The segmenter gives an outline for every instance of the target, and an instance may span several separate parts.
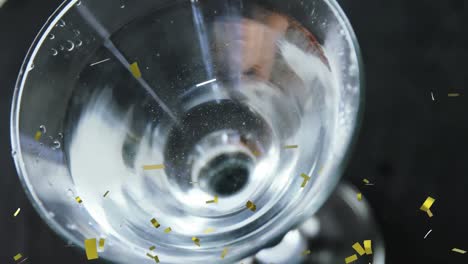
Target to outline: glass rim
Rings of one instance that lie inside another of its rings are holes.
[[[13,156],[17,174],[20,180],[22,186],[28,198],[36,211],[40,216],[55,233],[65,240],[71,241],[79,247],[84,248],[82,241],[78,241],[75,236],[54,219],[48,215],[48,211],[30,183],[28,174],[24,163],[20,141],[19,123],[22,93],[28,76],[28,70],[31,66],[43,42],[55,24],[73,7],[80,1],[78,0],[65,0],[55,9],[36,35],[28,50],[21,66],[15,86],[11,105],[10,126],[10,138],[12,151],[16,153]],[[357,140],[357,135],[362,123],[364,108],[364,93],[365,89],[364,78],[364,74],[361,51],[354,31],[347,17],[336,0],[318,0],[327,3],[337,19],[339,23],[346,31],[346,42],[350,44],[350,51],[355,54],[357,67],[359,75],[357,79],[357,86],[359,90],[359,94],[356,114],[354,115],[355,119],[350,131],[350,135],[339,165],[334,168],[336,175],[331,177],[333,181],[327,183],[329,190],[327,190],[328,194],[334,190],[338,183],[345,168],[349,161],[350,155],[355,147]],[[300,217],[289,210],[288,220],[284,219],[280,221],[269,221],[262,229],[270,228],[268,233],[273,234],[273,237],[280,237],[288,231],[296,224],[315,212],[307,213]],[[267,242],[263,242],[251,238],[257,232],[253,232],[247,236],[249,242],[258,242],[256,246],[250,245],[250,250],[242,251],[249,256],[264,247]],[[323,204],[329,195],[318,198],[318,204]]]

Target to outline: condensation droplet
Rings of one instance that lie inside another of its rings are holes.
[[[56,25],[56,26],[61,27],[62,27],[62,28],[66,26],[66,22],[62,19],[60,19]]]
[[[48,38],[52,40],[55,39],[55,35],[51,33],[51,35],[50,33],[48,37],[50,37]]]
[[[68,40],[67,41],[67,45],[68,43],[67,50],[68,51],[72,51],[74,49],[75,45],[72,41]]]
[[[45,125],[40,125],[39,130],[40,128],[41,133],[46,134],[47,132],[47,130]]]
[[[74,197],[73,198],[75,197],[74,192],[72,189],[68,189],[67,191],[67,195],[70,197]]]
[[[58,52],[56,49],[52,48],[51,51],[52,51],[52,55],[55,56],[59,53]]]
[[[60,141],[56,140],[53,142],[53,147],[51,148],[56,149],[60,149],[61,145]]]

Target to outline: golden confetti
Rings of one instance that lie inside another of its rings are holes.
[[[311,179],[309,178],[312,178],[307,175],[303,173],[302,172],[301,177],[304,179],[301,185],[301,188],[304,188],[309,180]]]
[[[200,242],[199,238],[195,237],[192,237],[192,241],[199,247],[200,247]]]
[[[372,248],[372,241],[370,240],[366,240],[365,239],[364,244],[365,251],[367,255],[371,255],[373,253]]]
[[[21,253],[19,253],[13,257],[14,261],[17,261],[23,257]]]
[[[146,255],[150,258],[154,260],[155,260],[156,263],[159,263],[159,259],[157,255],[153,256],[151,254],[147,253]]]
[[[172,231],[171,227],[169,227],[165,229],[164,232],[166,233],[170,233]]]
[[[311,250],[305,250],[300,254],[303,256],[310,255],[311,254]]]
[[[355,249],[356,252],[361,256],[365,254],[365,250],[364,249],[360,244],[361,243],[357,242],[351,246],[353,247],[351,248]]]
[[[98,254],[96,246],[96,240],[95,238],[93,239],[86,239],[84,242],[85,246],[86,254],[88,260],[98,259]]]
[[[34,138],[36,140],[34,141],[39,141],[40,140],[42,136],[42,132],[41,131],[37,131]]]
[[[155,218],[151,219],[151,221],[152,224],[155,228],[159,228],[160,226],[160,225],[156,219]]]
[[[142,75],[137,62],[135,62],[130,65],[130,70],[132,74],[136,79],[137,77],[137,79],[142,77]]]
[[[143,170],[154,170],[163,169],[165,168],[164,164],[158,164],[154,165],[145,165],[143,166]]]
[[[211,228],[207,228],[204,232],[206,234],[212,233],[215,232],[215,229],[210,227]]]
[[[103,196],[104,198],[108,195],[110,191],[106,191],[104,195]]]
[[[283,148],[288,149],[293,149],[298,148],[298,145],[287,145]]]
[[[228,248],[224,248],[222,254],[221,255],[221,259],[224,259],[228,252]]]
[[[357,193],[357,197],[358,201],[362,201],[362,193]]]
[[[420,210],[421,210],[427,213],[429,217],[432,217],[433,215],[430,209],[431,207],[435,201],[435,199],[431,197],[427,197],[427,198],[424,202],[420,208]]]
[[[18,216],[21,210],[21,208],[18,208],[15,212],[13,216],[16,217]]]
[[[345,262],[346,264],[351,263],[357,260],[358,258],[356,254],[353,255],[348,257],[346,259],[345,257]]]
[[[215,203],[217,204],[218,202],[218,197],[217,194],[214,198],[214,200],[206,201],[206,204]]]
[[[455,248],[453,248],[452,251],[457,253],[464,254],[466,253],[466,251],[461,249]]]
[[[365,184],[369,184],[371,182],[367,179],[363,179],[363,181]]]
[[[104,250],[105,243],[105,239],[101,238],[99,241],[99,248],[100,250]]]
[[[83,202],[81,198],[80,198],[78,195],[75,199],[77,203],[81,204]]]
[[[157,248],[154,246],[152,246],[148,249],[151,251],[155,250]]]
[[[448,97],[457,97],[461,95],[458,93],[448,93]]]
[[[252,211],[255,212],[256,210],[256,205],[251,201],[249,201],[246,203],[246,207]]]

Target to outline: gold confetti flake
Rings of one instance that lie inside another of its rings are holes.
[[[88,260],[98,259],[98,254],[96,246],[96,240],[95,238],[93,239],[86,239],[84,242],[85,246],[86,254]]]
[[[99,241],[99,248],[100,250],[104,250],[105,243],[105,239],[101,238]]]
[[[228,252],[228,248],[224,248],[221,255],[221,259],[224,259]]]
[[[106,191],[104,195],[103,196],[104,198],[108,195],[110,191]]]
[[[310,255],[311,254],[311,250],[305,250],[300,254],[303,256]]]
[[[192,237],[192,241],[199,247],[200,247],[200,239],[196,237]]]
[[[155,250],[157,248],[154,246],[152,246],[148,249],[151,251]]]
[[[298,145],[287,145],[283,148],[288,149],[293,149],[298,148]]]
[[[218,202],[218,196],[216,195],[213,200],[207,201],[206,200],[206,204],[215,203],[217,204]]]
[[[151,221],[152,224],[155,228],[159,228],[160,226],[160,225],[156,219],[155,218],[151,219]]]
[[[159,259],[157,255],[154,256],[148,253],[146,255],[150,258],[154,260],[155,260],[156,263],[159,263]]]
[[[21,210],[21,208],[18,208],[15,212],[13,216],[16,217],[18,216]]]
[[[346,259],[345,257],[345,262],[346,264],[351,263],[357,260],[358,258],[356,254],[353,255],[348,257]]]
[[[371,255],[373,253],[372,248],[372,241],[370,240],[366,240],[365,239],[364,244],[365,251],[367,255]]]
[[[143,77],[142,76],[140,69],[137,62],[135,62],[130,65],[130,70],[133,76],[138,79],[139,78]]]
[[[427,198],[424,202],[420,208],[420,210],[421,210],[427,213],[429,217],[432,217],[433,215],[430,209],[431,207],[435,201],[435,199],[431,197],[427,197]]]
[[[307,175],[303,173],[302,172],[301,177],[304,179],[301,185],[301,188],[304,188],[310,179],[310,178],[312,178]]]
[[[77,203],[81,204],[83,202],[81,198],[80,198],[78,195],[75,199]]]
[[[249,201],[246,203],[246,207],[252,211],[255,212],[256,210],[256,205],[251,201]]]
[[[212,233],[215,232],[215,229],[210,227],[211,228],[207,228],[204,232],[206,234]]]
[[[23,257],[21,253],[19,253],[13,257],[14,261],[18,261],[19,260]]]
[[[166,233],[170,233],[172,231],[171,227],[167,227],[164,231]]]
[[[452,251],[457,253],[464,254],[466,253],[466,251],[461,249],[455,248],[453,248]]]
[[[448,93],[448,97],[457,97],[461,95],[458,93]]]
[[[364,249],[359,242],[356,242],[356,243],[352,245],[352,248],[361,256],[365,254],[365,250]]]
[[[42,132],[41,131],[37,131],[34,138],[36,140],[34,141],[39,141],[40,140],[42,136]]]
[[[143,166],[143,170],[154,170],[163,169],[165,168],[164,164],[158,164],[154,165],[145,165]]]
[[[369,184],[371,182],[367,179],[363,179],[363,181],[365,184]]]
[[[357,193],[357,197],[358,201],[362,201],[362,193]]]

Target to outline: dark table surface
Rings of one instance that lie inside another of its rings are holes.
[[[370,188],[362,190],[372,205],[384,236],[387,248],[387,263],[468,263],[468,256],[450,252],[453,247],[468,249],[468,215],[466,211],[468,199],[468,103],[468,95],[465,91],[468,75],[468,2],[461,0],[438,1],[434,0],[371,0],[351,1],[340,1],[355,30],[361,46],[366,74],[366,103],[363,123],[357,143],[344,177],[359,186],[364,177],[376,184]],[[84,253],[66,247],[64,242],[49,229],[33,209],[21,188],[10,154],[9,129],[9,111],[14,84],[23,58],[35,35],[59,1],[10,0],[0,11],[0,115],[3,123],[0,127],[1,174],[0,185],[0,263],[11,263],[13,255],[19,252],[30,258],[29,263],[86,263]],[[437,199],[432,210],[435,216],[430,219],[418,208],[428,195]],[[18,207],[22,208],[20,216],[12,219],[12,214]],[[447,93],[460,93],[461,97],[449,98]],[[429,229],[434,229],[428,239],[422,239]]]

